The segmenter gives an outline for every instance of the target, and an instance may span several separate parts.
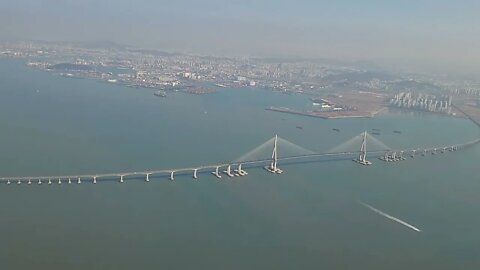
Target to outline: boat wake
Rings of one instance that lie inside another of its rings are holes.
[[[358,202],[362,205],[374,212],[385,217],[402,225],[417,232],[421,232],[422,231],[418,228],[398,218],[392,216],[370,205],[362,202]]]

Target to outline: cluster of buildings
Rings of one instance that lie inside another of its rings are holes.
[[[238,58],[216,57],[171,53],[118,46],[95,46],[83,44],[43,42],[34,42],[0,43],[0,57],[21,57],[27,59],[32,68],[49,70],[63,76],[92,79],[134,87],[150,88],[158,90],[190,90],[197,87],[247,87],[269,89],[287,94],[301,93],[316,96],[353,91],[366,91],[389,95],[400,92],[390,100],[390,106],[451,114],[451,97],[438,97],[412,93],[415,91],[429,92],[436,91],[443,91],[455,97],[456,104],[459,96],[478,99],[480,95],[480,84],[462,82],[457,84],[422,77],[414,79],[408,79],[400,76],[369,71],[363,68],[343,63],[334,64],[330,61],[269,59],[253,58]],[[358,95],[346,106],[335,105],[328,102],[318,102],[314,107],[319,110],[356,110],[362,102],[366,104],[370,101]],[[386,98],[382,98],[382,106]],[[337,103],[346,104],[341,101]]]
[[[315,111],[329,112],[344,111],[354,111],[358,109],[355,107],[343,105],[339,105],[334,103],[329,100],[322,98],[312,98],[312,105],[316,107]]]
[[[480,88],[456,88],[450,90],[450,93],[456,95],[461,95],[476,96],[480,96]]]
[[[439,113],[452,114],[452,96],[444,95],[440,97],[420,93],[416,94],[411,92],[402,92],[395,95],[389,102],[390,106],[394,107],[412,109]]]
[[[139,49],[137,48],[95,47],[76,44],[31,42],[20,42],[12,44],[0,44],[0,56],[17,57],[23,57],[29,59],[31,67],[43,69],[56,64],[65,63],[88,66],[93,69],[57,71],[73,77],[91,78],[136,87],[145,87],[165,90],[182,88],[206,82],[227,87],[260,87],[289,94],[294,93],[314,93],[335,85],[333,80],[325,79],[357,71],[352,68],[347,68],[306,60],[287,61],[279,59],[235,58],[199,56]]]

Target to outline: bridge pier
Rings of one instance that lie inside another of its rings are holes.
[[[151,181],[149,179],[149,175],[152,173],[146,173],[146,176],[145,181],[147,182]]]
[[[68,184],[71,184],[72,183],[71,178],[68,178]]]
[[[238,176],[246,176],[248,173],[244,170],[242,168],[242,164],[240,163],[235,171],[236,172]]]
[[[21,180],[19,179],[18,178],[17,184],[20,185],[21,184]]]
[[[60,177],[58,180],[58,184],[62,184]]]
[[[48,182],[49,185],[53,184],[52,183],[51,179],[49,179]]]
[[[223,172],[225,172],[227,176],[231,177],[235,176],[231,173],[231,165],[228,165],[227,169]]]
[[[176,172],[172,171],[170,175],[170,178],[168,178],[172,181],[174,181],[174,173]]]
[[[38,185],[41,185],[42,183],[41,179],[38,179]]]
[[[32,183],[30,178],[28,181],[28,185],[31,185]]]
[[[220,179],[222,177],[219,173],[219,168],[221,167],[217,166],[214,172],[212,172],[213,175]]]
[[[11,183],[11,182],[8,178],[7,183],[9,186]]]
[[[93,179],[93,184],[97,184],[97,176],[94,176]]]
[[[82,178],[78,177],[77,182],[77,184],[81,184],[81,179]]]
[[[120,183],[124,183],[124,175],[120,175]]]
[[[389,155],[389,151],[387,151],[383,156],[383,157],[378,158],[383,161],[387,162],[391,161],[388,159],[390,158]]]
[[[195,179],[199,178],[197,176],[197,173],[198,169],[194,169],[193,174],[193,178]]]

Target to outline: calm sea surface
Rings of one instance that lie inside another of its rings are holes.
[[[372,158],[373,166],[363,167],[347,160],[288,165],[283,166],[284,175],[272,175],[259,168],[250,168],[248,177],[219,180],[208,174],[202,174],[196,182],[189,175],[177,176],[173,182],[164,177],[156,177],[149,184],[139,179],[129,179],[123,185],[113,181],[94,184],[10,185],[0,183],[0,269],[478,269],[480,265],[480,182],[479,165],[480,145],[459,151],[388,164]],[[215,94],[201,96],[173,93],[166,98],[154,97],[151,90],[127,88],[89,80],[65,78],[27,68],[22,61],[0,58],[0,176],[77,174],[185,167],[234,160],[263,143],[277,133],[283,138],[315,151],[325,151],[344,142],[366,129],[381,128],[379,139],[392,148],[405,148],[465,142],[479,136],[478,128],[466,120],[427,114],[407,114],[385,112],[374,119],[325,120],[265,111],[266,106],[285,106],[303,109],[311,105],[305,96],[290,96],[252,89],[224,89]],[[364,202],[415,225],[423,231],[419,234],[362,206],[359,202]]]

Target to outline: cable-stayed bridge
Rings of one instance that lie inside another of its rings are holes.
[[[31,183],[44,184],[81,183],[85,181],[95,184],[100,181],[108,181],[117,180],[121,183],[129,179],[143,178],[147,183],[154,177],[167,177],[173,181],[176,175],[190,174],[196,180],[201,173],[210,173],[219,179],[223,177],[240,177],[248,175],[245,167],[262,167],[268,172],[276,174],[284,173],[278,165],[294,162],[313,162],[328,159],[332,160],[339,159],[351,159],[361,165],[370,165],[374,163],[367,158],[377,158],[386,162],[394,162],[404,160],[409,157],[422,156],[441,154],[458,150],[480,142],[480,138],[460,144],[444,145],[433,147],[405,149],[391,149],[382,142],[365,131],[351,139],[324,153],[318,153],[307,149],[281,138],[276,135],[267,141],[234,161],[217,164],[194,166],[196,167],[164,169],[130,172],[96,173],[92,174],[70,175],[42,176],[0,177],[0,183],[13,184]]]

